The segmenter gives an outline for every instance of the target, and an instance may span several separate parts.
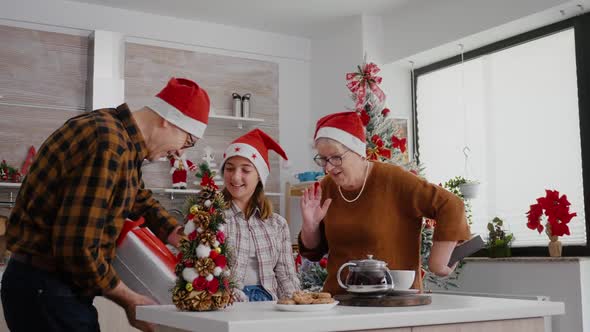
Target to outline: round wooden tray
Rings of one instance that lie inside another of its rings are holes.
[[[340,302],[339,305],[348,306],[386,307],[416,306],[431,304],[432,300],[431,295],[419,294],[414,294],[395,296],[390,295],[376,296],[362,296],[350,294],[340,294],[333,297]]]

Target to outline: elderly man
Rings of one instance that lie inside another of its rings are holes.
[[[94,296],[103,295],[124,308],[131,325],[144,331],[153,331],[153,326],[135,319],[135,308],[139,305],[154,304],[153,300],[129,289],[118,277],[111,264],[115,254],[115,243],[126,218],[144,216],[150,229],[162,240],[177,246],[180,237],[177,222],[143,186],[141,168],[144,158],[152,161],[190,147],[202,136],[207,125],[210,105],[208,94],[194,82],[188,79],[172,78],[151,104],[132,113],[125,103],[114,109],[100,109],[70,119],[44,142],[21,187],[7,227],[8,245],[13,254],[3,276],[1,294],[5,317],[10,331],[99,331],[98,318],[93,303]]]

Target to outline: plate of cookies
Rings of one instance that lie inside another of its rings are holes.
[[[276,309],[282,311],[302,312],[325,311],[334,308],[339,302],[332,298],[331,294],[326,292],[311,292],[297,291],[293,293],[292,297],[278,300],[276,305]]]

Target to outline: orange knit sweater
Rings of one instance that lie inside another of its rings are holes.
[[[346,293],[338,284],[336,273],[341,265],[351,260],[365,259],[369,253],[375,258],[387,262],[390,269],[407,269],[416,270],[416,277],[413,288],[421,288],[420,265],[420,235],[422,216],[437,220],[434,236],[434,241],[458,241],[470,239],[470,232],[465,216],[463,203],[458,197],[439,186],[432,184],[397,166],[378,162],[374,162],[363,193],[357,201],[350,203],[343,200],[334,181],[327,175],[321,183],[323,193],[322,202],[327,198],[333,199],[326,216],[320,225],[322,236],[322,243],[316,248],[305,248],[299,236],[300,254],[311,260],[319,260],[325,253],[329,253],[328,266],[328,276],[323,290],[335,294]],[[343,190],[343,194],[349,199],[356,197],[358,192],[347,192]],[[345,281],[347,268],[340,277]]]

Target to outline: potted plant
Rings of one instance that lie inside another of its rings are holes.
[[[455,187],[459,189],[464,199],[471,199],[476,198],[479,188],[480,183],[475,180],[470,180],[465,178],[461,176],[456,176],[448,181],[447,184],[451,187]]]
[[[557,190],[545,190],[545,196],[537,198],[535,204],[530,205],[530,209],[527,213],[527,227],[532,230],[537,230],[540,234],[545,231],[550,240],[548,247],[550,256],[553,257],[558,257],[562,255],[562,243],[558,240],[559,236],[570,235],[569,223],[573,218],[577,216],[577,212],[570,212],[570,203],[565,195],[561,195]]]
[[[514,238],[512,233],[507,233],[503,228],[503,222],[501,218],[495,217],[492,221],[487,224],[488,232],[489,230],[487,245],[488,252],[490,257],[494,258],[501,257],[511,257],[511,249],[510,245]]]

